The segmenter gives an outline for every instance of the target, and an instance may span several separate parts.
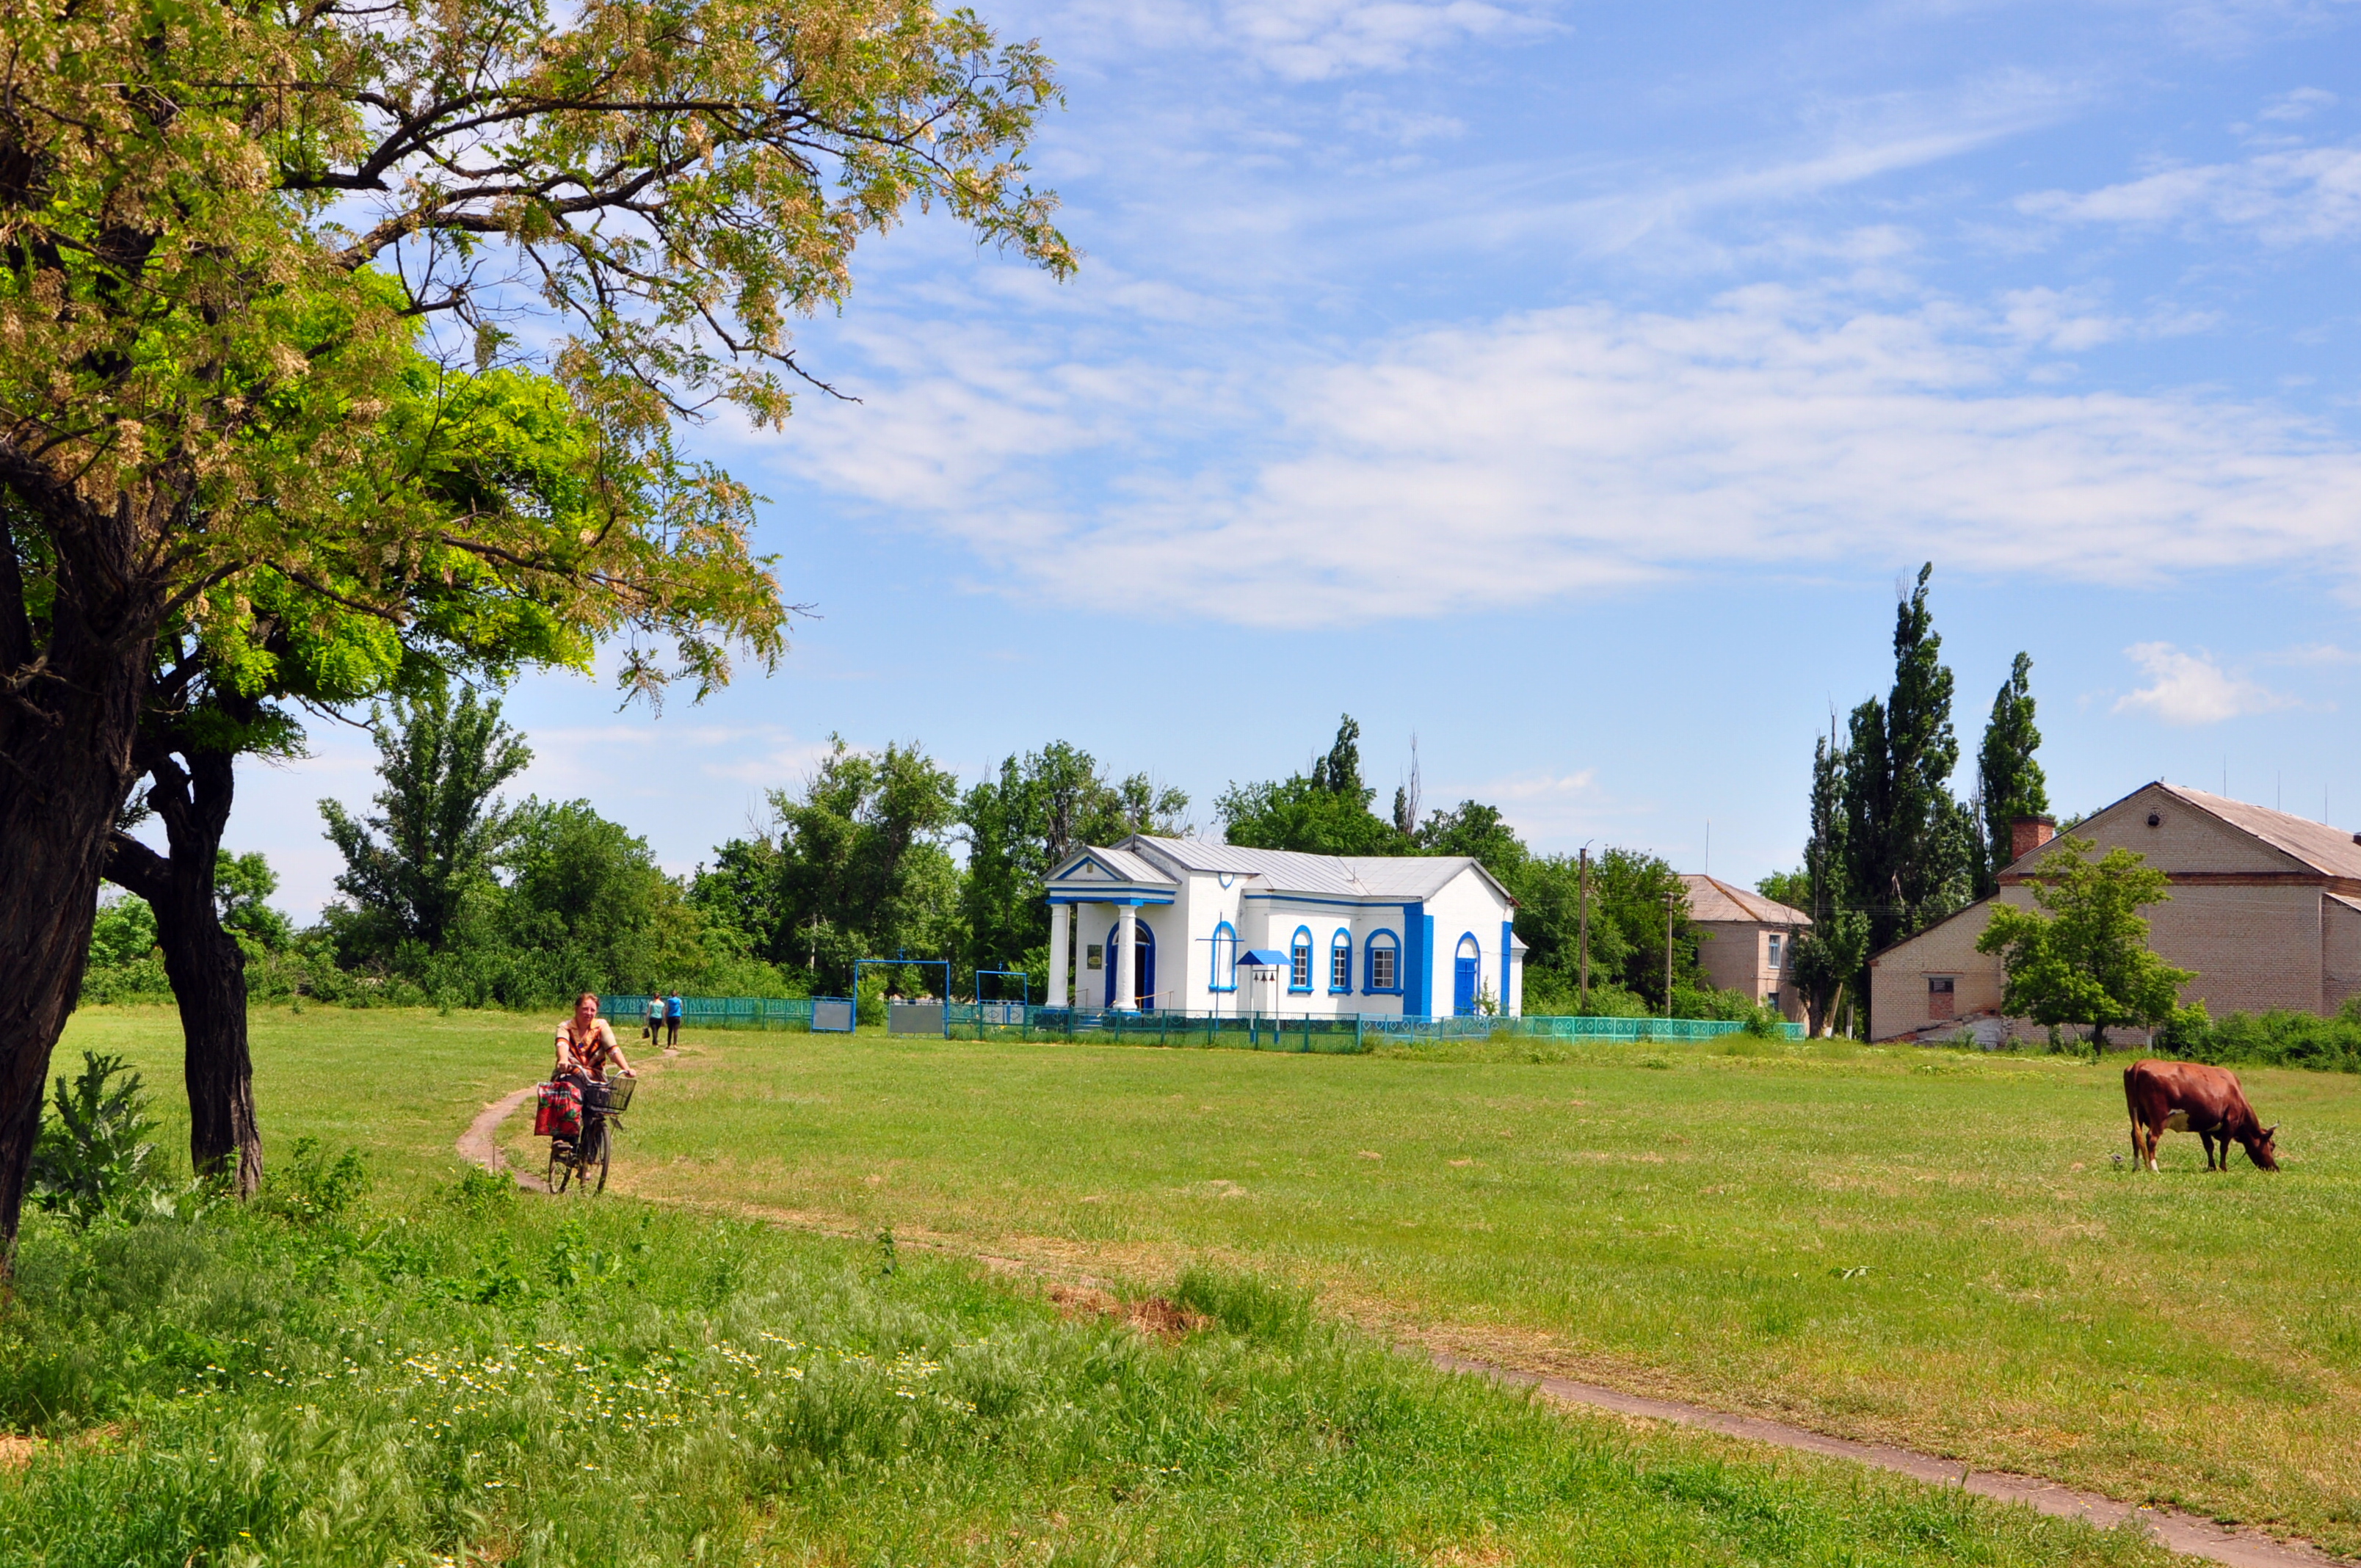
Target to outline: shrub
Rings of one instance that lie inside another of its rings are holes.
[[[2224,1065],[2280,1066],[2361,1073],[2361,997],[2347,1001],[2335,1015],[2327,1017],[2288,1010],[2275,1010],[2259,1014],[2232,1014],[2218,1021],[2211,1020],[2201,1006],[2184,1009],[2158,1034],[2153,1047],[2159,1053],[2191,1060]]]
[[[84,1051],[84,1069],[71,1082],[61,1074],[55,1081],[55,1120],[45,1119],[32,1157],[29,1192],[39,1208],[62,1214],[80,1229],[110,1212],[129,1211],[161,1185],[155,1145],[146,1139],[155,1129],[140,1075],[118,1057]]]

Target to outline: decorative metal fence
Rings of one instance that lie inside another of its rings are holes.
[[[711,1027],[809,1029],[812,1019],[813,998],[683,997],[683,1024]],[[613,995],[601,997],[602,1013],[615,1024],[643,1022],[650,996]]]
[[[1646,1017],[1496,1016],[1405,1017],[1394,1015],[1247,1015],[1159,1011],[1131,1013],[1089,1008],[1052,1008],[996,1001],[942,1003],[941,1033],[954,1038],[1067,1038],[1354,1055],[1381,1044],[1491,1038],[1693,1042],[1740,1033],[1746,1025],[1737,1021]],[[818,999],[822,1016],[815,1020],[815,998],[684,998],[683,1023],[706,1027],[841,1030],[850,1026],[853,1008],[846,999]],[[602,997],[606,1015],[621,1022],[644,1017],[647,996]],[[1804,1038],[1802,1024],[1783,1025],[1785,1038]],[[936,1033],[930,1005],[925,1034]]]

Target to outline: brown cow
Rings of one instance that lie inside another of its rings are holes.
[[[2157,1170],[2156,1147],[2164,1130],[2197,1131],[2205,1145],[2208,1170],[2227,1169],[2227,1150],[2234,1140],[2242,1145],[2257,1168],[2278,1170],[2274,1140],[2276,1126],[2265,1128],[2245,1097],[2235,1075],[2223,1069],[2191,1062],[2143,1059],[2124,1071],[2136,1166],[2143,1161],[2149,1171]]]

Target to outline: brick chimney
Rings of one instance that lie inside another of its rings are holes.
[[[2051,840],[2056,835],[2056,819],[2044,816],[2014,817],[2011,823],[2011,850],[2012,861],[2017,860]]]

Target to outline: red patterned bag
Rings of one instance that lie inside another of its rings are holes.
[[[578,1088],[568,1080],[538,1084],[539,1098],[533,1135],[578,1138],[582,1130],[582,1106]]]

